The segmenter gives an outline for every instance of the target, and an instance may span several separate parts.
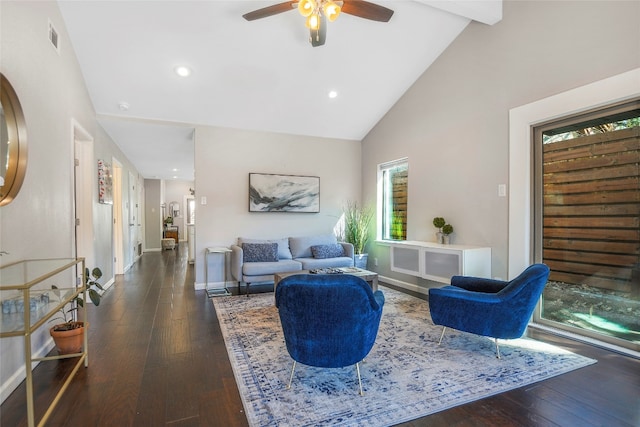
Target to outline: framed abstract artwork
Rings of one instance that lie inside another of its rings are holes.
[[[320,209],[320,177],[253,173],[249,173],[249,212],[285,212],[318,213]]]
[[[113,179],[111,167],[111,164],[103,160],[98,160],[98,189],[99,203],[104,204],[113,204]]]

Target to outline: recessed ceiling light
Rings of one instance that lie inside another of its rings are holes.
[[[126,102],[121,102],[118,104],[118,108],[122,111],[128,111],[130,107],[130,105]]]
[[[183,66],[179,66],[175,68],[176,75],[177,74],[182,77],[186,77],[190,75],[191,74],[191,70],[189,67]]]
[[[177,172],[179,170],[177,168],[173,168],[172,170],[173,172]]]
[[[330,90],[328,94],[329,98],[331,98],[332,99],[337,97],[338,96],[338,92],[334,90]]]

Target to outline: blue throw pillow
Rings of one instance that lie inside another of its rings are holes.
[[[338,243],[337,244],[319,245],[311,246],[311,251],[314,258],[321,259],[340,257],[345,255],[343,246]]]
[[[243,262],[276,262],[279,260],[278,255],[278,243],[242,243],[243,255]]]

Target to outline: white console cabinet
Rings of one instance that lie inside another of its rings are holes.
[[[428,242],[414,241],[404,241],[400,242],[390,242],[391,270],[393,271],[420,277],[426,279],[449,284],[452,276],[457,275],[466,275],[487,278],[491,278],[491,248],[462,245],[447,245]]]

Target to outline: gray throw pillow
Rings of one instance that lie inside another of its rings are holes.
[[[314,258],[321,259],[340,257],[345,256],[344,249],[341,244],[337,243],[338,244],[317,245],[311,246],[311,251]]]
[[[278,243],[242,243],[243,255],[243,262],[276,262],[279,260],[278,255]]]

